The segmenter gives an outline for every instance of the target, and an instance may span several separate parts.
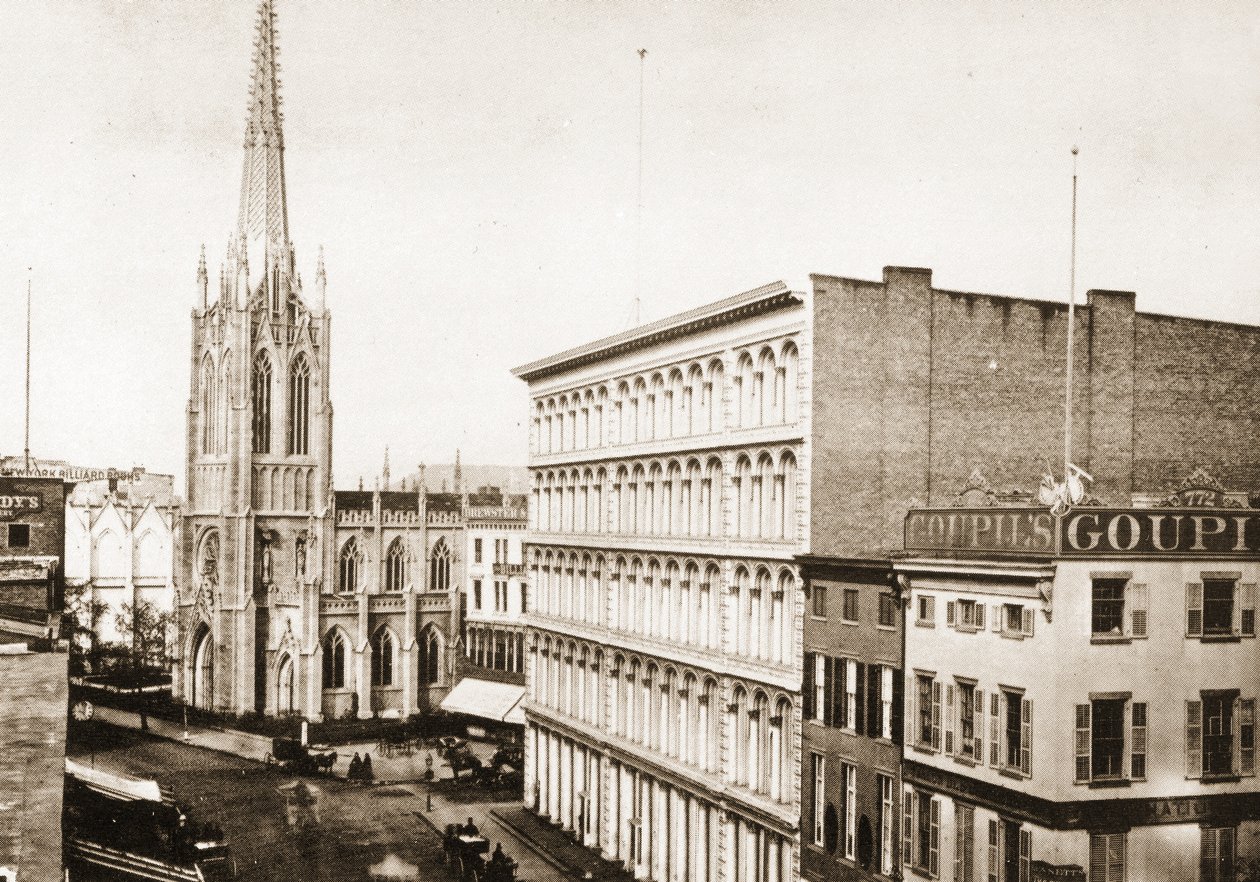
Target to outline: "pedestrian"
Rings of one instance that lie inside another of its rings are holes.
[[[479,828],[474,823],[472,817],[469,817],[463,831],[466,836],[475,836],[479,835]]]
[[[358,780],[362,772],[362,761],[358,753],[356,752],[350,762],[347,774],[347,780]]]
[[[361,775],[361,779],[365,781],[372,781],[374,776],[370,754],[365,752],[360,769]]]

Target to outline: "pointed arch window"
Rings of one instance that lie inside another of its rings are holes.
[[[381,627],[374,636],[372,642],[372,669],[373,685],[380,687],[389,687],[394,685],[395,640],[391,631],[385,627]]]
[[[356,539],[352,537],[344,543],[339,557],[338,576],[338,588],[341,593],[353,593],[359,584],[360,554]]]
[[[262,351],[255,360],[252,381],[252,407],[253,449],[255,453],[266,454],[271,453],[271,404],[272,370],[270,358]]]
[[[341,689],[346,688],[346,660],[348,648],[346,639],[343,632],[338,629],[332,629],[325,637],[323,643],[323,689]]]
[[[215,452],[215,442],[217,438],[217,383],[213,363],[208,354],[203,360],[201,375],[201,426],[202,430],[201,449],[202,454],[211,454]]]
[[[442,639],[436,629],[430,626],[421,634],[420,645],[420,660],[419,671],[421,682],[426,684],[435,685],[441,683],[443,643]]]
[[[451,556],[450,551],[444,539],[439,539],[430,552],[428,590],[436,592],[444,592],[449,590],[450,584]]]
[[[294,360],[289,373],[287,455],[309,455],[309,367],[304,354],[299,354]]]
[[[226,453],[227,447],[228,420],[232,407],[232,382],[233,378],[232,361],[232,354],[229,350],[224,356],[221,369],[216,416],[215,453]]]
[[[386,592],[402,592],[406,583],[407,575],[407,567],[406,550],[401,537],[396,537],[388,548],[386,560],[385,588]]]

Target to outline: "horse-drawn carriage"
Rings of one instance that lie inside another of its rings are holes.
[[[272,741],[272,751],[264,755],[264,762],[268,765],[275,765],[287,771],[299,774],[311,774],[317,772],[331,773],[337,757],[336,752],[317,753],[311,751],[296,738],[274,737]]]
[[[513,882],[516,877],[517,863],[506,856],[500,846],[488,860],[485,854],[490,851],[488,839],[476,833],[469,833],[459,824],[447,824],[443,839],[443,847],[446,862],[457,875],[460,882]]]

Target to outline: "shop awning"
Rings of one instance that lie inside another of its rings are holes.
[[[440,703],[442,709],[449,712],[465,714],[499,722],[524,724],[524,716],[519,707],[524,695],[524,686],[494,682],[466,677],[458,683]]]

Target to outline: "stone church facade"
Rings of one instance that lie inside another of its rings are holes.
[[[333,413],[330,391],[330,314],[325,304],[326,276],[321,250],[310,288],[304,286],[289,235],[274,11],[268,0],[259,9],[237,228],[222,262],[217,287],[212,291],[203,248],[193,313],[187,436],[187,500],[179,533],[178,625],[173,694],[193,706],[234,713],[299,714],[309,719],[412,715],[437,704],[450,686],[463,568],[465,494],[427,492],[422,475],[413,491],[333,491],[331,474]]]

